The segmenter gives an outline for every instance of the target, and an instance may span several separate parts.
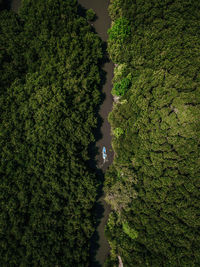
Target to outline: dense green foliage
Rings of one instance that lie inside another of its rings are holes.
[[[86,12],[86,19],[89,21],[94,21],[96,16],[95,11],[94,13],[93,9],[88,9]]]
[[[191,266],[195,267],[200,265],[200,216],[200,169],[199,154],[200,120],[200,63],[199,59],[200,43],[199,13],[200,1],[158,0],[149,1],[141,0],[112,0],[110,7],[110,13],[115,26],[116,21],[125,20],[131,28],[131,35],[121,42],[115,42],[110,34],[108,48],[112,60],[116,63],[114,82],[122,82],[126,77],[130,77],[131,84],[115,104],[112,113],[108,116],[112,127],[115,156],[113,164],[107,172],[105,184],[106,198],[113,208],[106,229],[106,233],[112,249],[112,257],[106,266],[116,266],[117,255],[121,256],[125,266],[147,266],[160,267]],[[121,35],[119,31],[119,38],[121,41]]]
[[[114,134],[116,138],[118,138],[124,133],[123,129],[122,129],[118,127],[119,128],[115,128],[114,130]]]
[[[114,42],[122,42],[126,39],[127,39],[130,34],[131,30],[131,27],[129,25],[129,21],[125,18],[121,17],[117,19],[116,19],[114,23],[110,29],[108,31],[110,40],[112,40]]]
[[[6,11],[0,12],[0,86],[1,94],[0,98],[1,130],[0,142],[1,146],[1,161],[0,204],[1,208],[0,223],[0,266],[88,266],[90,239],[94,229],[94,219],[92,215],[92,210],[96,196],[97,184],[95,174],[88,168],[88,145],[95,139],[92,133],[96,125],[95,111],[100,99],[100,70],[98,66],[102,57],[102,45],[100,40],[92,31],[85,18],[78,15],[77,2],[73,0],[63,1],[59,0],[37,1],[24,0],[19,15]]]
[[[129,226],[127,222],[123,222],[125,223],[122,223],[122,227],[124,232],[132,239],[134,239],[138,237],[138,232],[134,230],[134,229]]]
[[[131,82],[128,78],[122,78],[120,82],[115,83],[113,88],[112,90],[112,94],[118,96],[123,96],[128,90],[130,88]]]

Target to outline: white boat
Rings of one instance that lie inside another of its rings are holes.
[[[104,161],[105,161],[107,157],[106,149],[107,148],[103,147],[102,152],[102,156]]]

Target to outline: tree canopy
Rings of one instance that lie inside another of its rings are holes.
[[[100,101],[100,65],[102,58],[102,43],[100,39],[92,30],[85,17],[79,15],[77,1],[71,0],[67,1],[55,0],[42,1],[38,0],[34,1],[24,0],[18,15],[6,10],[0,12],[0,79],[1,135],[0,139],[1,147],[1,163],[0,170],[1,174],[0,191],[1,214],[0,219],[0,266],[89,266],[89,255],[90,239],[94,229],[94,219],[92,211],[96,197],[98,183],[94,173],[88,166],[89,155],[88,146],[94,139],[93,131],[97,124],[96,109]]]
[[[116,21],[124,19],[131,28],[128,38],[121,39],[121,33],[117,32],[120,42],[115,42],[110,35],[108,42],[108,49],[111,58],[115,64],[114,91],[118,91],[125,78],[130,77],[130,83],[114,107],[109,117],[112,126],[113,138],[112,145],[115,152],[114,162],[107,172],[105,184],[106,198],[107,202],[111,204],[112,210],[106,228],[106,233],[112,249],[109,266],[116,266],[116,259],[119,254],[125,266],[167,266],[198,266],[200,262],[200,224],[199,217],[200,205],[199,201],[200,193],[200,165],[199,158],[200,116],[200,92],[199,88],[200,80],[200,65],[198,53],[200,46],[199,11],[200,1],[175,1],[113,0],[109,8],[114,26]]]

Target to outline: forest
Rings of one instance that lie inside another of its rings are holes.
[[[151,267],[193,267],[200,266],[200,189],[200,163],[199,159],[200,135],[200,64],[199,56],[200,46],[199,12],[200,8],[200,2],[196,0],[192,1],[181,0],[111,0],[109,10],[112,20],[112,24],[109,30],[108,51],[112,60],[115,64],[112,93],[115,97],[114,107],[108,118],[112,127],[112,145],[115,155],[113,163],[107,171],[104,186],[106,194],[106,200],[112,208],[105,231],[111,247],[111,254],[105,266],[118,267],[117,255],[121,256],[124,266]]]
[[[100,102],[101,90],[101,71],[100,67],[103,57],[102,42],[92,29],[88,21],[94,17],[92,10],[81,15],[79,6],[76,0],[55,0],[39,1],[24,0],[18,14],[4,9],[1,0],[0,23],[0,102],[1,130],[0,143],[1,147],[0,166],[1,179],[0,184],[0,266],[89,266],[89,259],[90,239],[94,231],[95,220],[92,212],[97,193],[98,183],[95,173],[89,166],[90,155],[87,148],[94,140],[94,131],[97,126],[97,116],[96,111]]]

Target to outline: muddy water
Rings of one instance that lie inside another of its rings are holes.
[[[103,120],[103,125],[102,123],[101,130],[102,138],[97,141],[97,146],[99,151],[99,155],[97,158],[98,166],[105,172],[108,166],[112,163],[113,157],[113,153],[111,147],[111,136],[110,132],[111,132],[110,126],[107,119],[108,115],[112,108],[113,98],[111,94],[111,90],[112,86],[111,81],[113,77],[113,71],[114,67],[112,62],[104,64],[104,69],[107,73],[106,78],[106,82],[103,88],[103,92],[105,93],[105,99],[103,103],[100,108],[100,115]],[[92,8],[95,12],[97,16],[97,20],[93,24],[96,31],[103,41],[107,41],[108,38],[107,31],[110,27],[111,21],[108,12],[109,0],[79,0],[80,4],[87,9]],[[102,266],[105,260],[109,253],[110,249],[109,245],[105,237],[104,232],[104,228],[108,218],[110,211],[110,207],[105,203],[103,195],[99,200],[104,209],[104,212],[97,230],[99,238],[99,248],[97,252],[96,259]],[[101,153],[103,145],[107,148],[108,160],[104,165],[103,163]]]

